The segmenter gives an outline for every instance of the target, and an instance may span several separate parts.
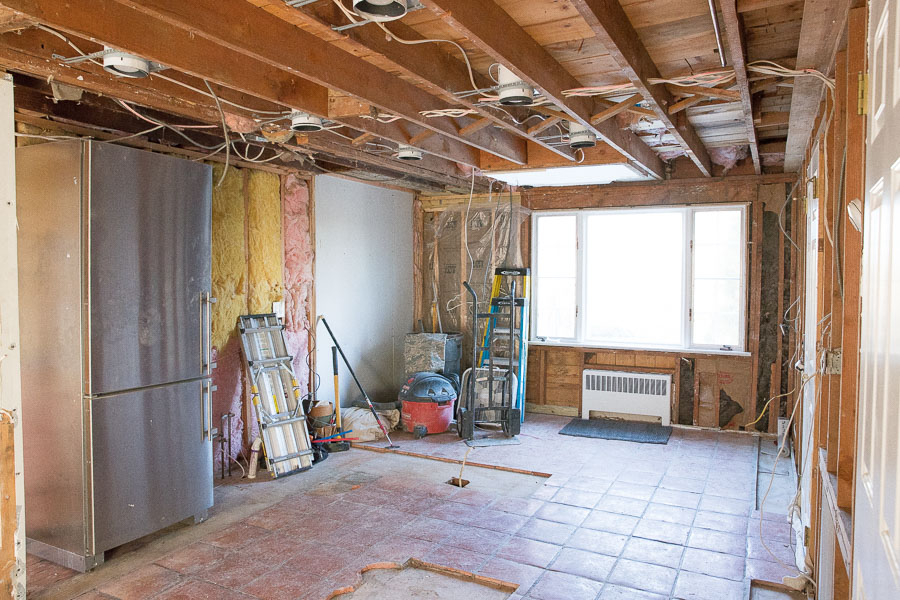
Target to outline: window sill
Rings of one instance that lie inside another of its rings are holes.
[[[601,346],[594,344],[578,342],[560,341],[551,341],[529,340],[529,346],[537,346],[583,348],[589,349],[627,351],[656,352],[684,355],[715,355],[741,357],[750,357],[752,353],[744,351],[727,351],[715,349],[690,349],[668,348],[636,347],[612,346]]]

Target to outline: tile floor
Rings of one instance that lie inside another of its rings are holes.
[[[743,600],[749,596],[750,578],[777,582],[795,571],[776,562],[792,563],[791,533],[785,516],[756,511],[757,439],[749,435],[676,428],[666,446],[558,436],[567,418],[528,414],[519,445],[476,448],[469,452],[467,461],[552,474],[530,497],[516,497],[478,488],[477,482],[464,489],[428,482],[407,471],[385,472],[352,486],[303,490],[305,473],[288,478],[298,490],[271,505],[111,579],[102,575],[115,559],[89,575],[66,574],[36,559],[29,559],[29,597],[60,598],[67,578],[80,581],[83,589],[95,576],[100,583],[80,599],[322,599],[332,590],[353,582],[359,569],[372,562],[403,561],[411,557],[519,584],[513,598],[540,600],[623,600],[628,599]],[[469,450],[453,433],[417,440],[397,433],[402,451],[459,459]],[[334,456],[308,473],[328,477],[354,463],[384,461],[383,454],[357,449]],[[253,485],[280,486],[288,479]]]

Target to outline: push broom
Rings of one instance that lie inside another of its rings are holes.
[[[362,386],[340,345],[324,317],[320,315],[319,319],[325,326],[328,332],[350,373],[354,381],[362,394],[365,401],[368,407],[372,413],[379,427],[389,443],[386,449],[395,449],[400,447],[393,443],[386,428],[379,417],[368,395]],[[335,363],[336,368],[336,359],[334,359]]]

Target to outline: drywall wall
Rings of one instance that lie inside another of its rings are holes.
[[[412,209],[413,195],[329,176],[320,176],[314,180],[316,248],[316,276],[315,287],[317,312],[326,318],[369,396],[375,401],[395,400],[403,379],[403,340],[413,323],[413,228]],[[323,383],[319,392],[320,397],[333,399],[330,383],[332,374],[331,341],[324,326],[320,324],[317,329],[317,369]],[[341,365],[341,403],[345,405],[360,396],[345,366]]]

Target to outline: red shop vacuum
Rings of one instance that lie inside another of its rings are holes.
[[[443,375],[430,372],[420,372],[412,375],[401,388],[398,399],[402,403],[401,416],[404,427],[408,432],[413,433],[416,438],[420,438],[427,434],[442,433],[447,431],[453,417],[457,391],[451,380]]]

